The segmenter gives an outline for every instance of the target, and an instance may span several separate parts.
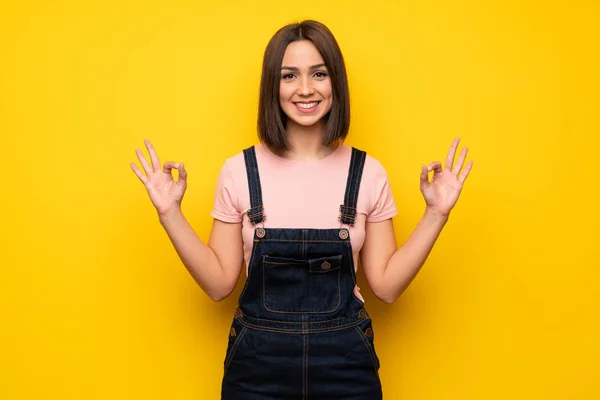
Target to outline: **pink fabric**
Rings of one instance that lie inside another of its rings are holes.
[[[265,217],[264,228],[313,228],[317,229],[340,228],[341,224],[338,220],[340,206],[343,202],[352,148],[344,143],[324,159],[308,162],[297,162],[284,159],[271,152],[266,146],[260,144],[255,147],[262,189]],[[231,223],[244,223],[242,228],[247,277],[249,260],[253,246],[254,228],[245,215],[250,206],[249,191],[243,153],[241,152],[225,161],[218,179],[213,209],[211,215],[216,219]],[[378,222],[394,217],[398,213],[385,169],[375,158],[367,155],[358,197],[356,225],[349,228],[354,260],[355,270],[358,265],[358,256],[364,242],[366,222]],[[360,299],[364,301],[357,286],[354,291]]]

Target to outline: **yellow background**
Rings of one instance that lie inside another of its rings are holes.
[[[599,55],[598,1],[469,1],[179,2],[101,2],[9,2],[0,6],[0,157],[3,172],[0,201],[0,399],[218,399],[229,325],[242,282],[227,300],[215,304],[197,287],[175,254],[144,189],[129,167],[144,138],[151,138],[162,160],[186,161],[190,179],[183,210],[201,237],[207,240],[216,177],[224,159],[255,142],[256,113],[262,54],[270,37],[281,25],[306,18],[321,20],[333,30],[344,53],[350,78],[353,119],[348,143],[365,149],[386,166],[400,213],[395,222],[399,245],[407,238],[425,208],[418,187],[420,164],[443,158],[454,136],[460,136],[475,164],[458,205],[421,273],[396,303],[387,306],[373,297],[361,275],[361,286],[373,318],[385,399],[600,399],[600,346],[598,213]]]

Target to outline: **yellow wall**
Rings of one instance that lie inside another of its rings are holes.
[[[424,209],[418,183],[421,164],[443,157],[455,134],[469,147],[474,166],[460,201],[422,272],[398,301],[389,307],[376,300],[361,281],[374,322],[383,384],[387,399],[600,399],[600,346],[598,213],[599,59],[598,52],[600,5],[595,1],[410,1],[362,2],[345,0],[317,2],[136,2],[13,2],[0,5],[0,158],[3,172],[0,201],[0,399],[217,399],[229,325],[241,287],[226,301],[214,304],[193,282],[178,259],[160,225],[144,189],[128,166],[144,138],[151,138],[163,160],[186,161],[190,179],[183,210],[203,239],[208,238],[214,182],[224,159],[255,141],[255,124],[261,57],[269,37],[283,24],[305,18],[320,19],[333,30],[346,56],[351,86],[353,121],[349,143],[363,148],[382,161],[388,171],[400,214],[395,220],[399,244],[408,236]]]

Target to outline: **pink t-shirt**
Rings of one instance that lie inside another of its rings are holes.
[[[343,204],[352,147],[342,143],[333,153],[322,159],[308,162],[300,162],[284,159],[274,154],[262,143],[255,147],[261,185],[265,217],[264,228],[293,228],[318,229],[341,228],[339,207]],[[251,206],[243,151],[225,161],[218,178],[213,210],[210,214],[216,219],[231,223],[243,223],[244,256],[247,276],[249,260],[252,250],[255,227],[248,220],[246,213]],[[358,196],[356,221],[353,227],[344,226],[349,229],[354,260],[355,270],[358,265],[358,256],[364,242],[366,222],[378,222],[394,217],[398,213],[384,167],[374,158],[367,154]],[[359,288],[355,286],[355,294],[361,299]]]

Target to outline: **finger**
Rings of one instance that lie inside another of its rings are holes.
[[[149,153],[153,168],[153,171],[156,172],[160,171],[160,162],[157,154],[153,146],[149,140],[145,138],[144,143],[145,143]]]
[[[174,162],[165,162],[163,166],[163,168],[162,172],[169,174],[171,174],[172,169],[174,168],[178,168],[179,166],[179,164]]]
[[[422,170],[420,176],[420,181],[421,185],[425,185],[429,183],[428,176],[428,168],[426,165],[422,165]]]
[[[441,161],[435,161],[428,165],[428,171],[432,171],[437,174],[441,173],[442,171]]]
[[[460,141],[460,138],[456,137],[453,142],[448,152],[445,164],[445,168],[451,171],[453,166],[456,150]]]
[[[184,164],[183,162],[179,164],[178,169],[178,173],[179,175],[177,184],[184,188],[187,186],[187,172],[185,169]]]
[[[130,162],[131,167],[142,183],[146,184],[147,180],[147,178],[139,169],[136,164],[132,162],[131,164]]]
[[[140,149],[136,149],[136,154],[147,176],[151,176],[150,175],[152,172],[152,170],[150,166],[146,160],[141,150]]]
[[[459,177],[459,181],[462,185],[464,183],[468,176],[473,164],[473,161],[469,161],[466,166],[464,170],[462,172]]]
[[[452,172],[456,177],[463,167],[466,156],[468,151],[468,147],[464,147],[461,152],[457,161],[455,165],[452,169]]]

